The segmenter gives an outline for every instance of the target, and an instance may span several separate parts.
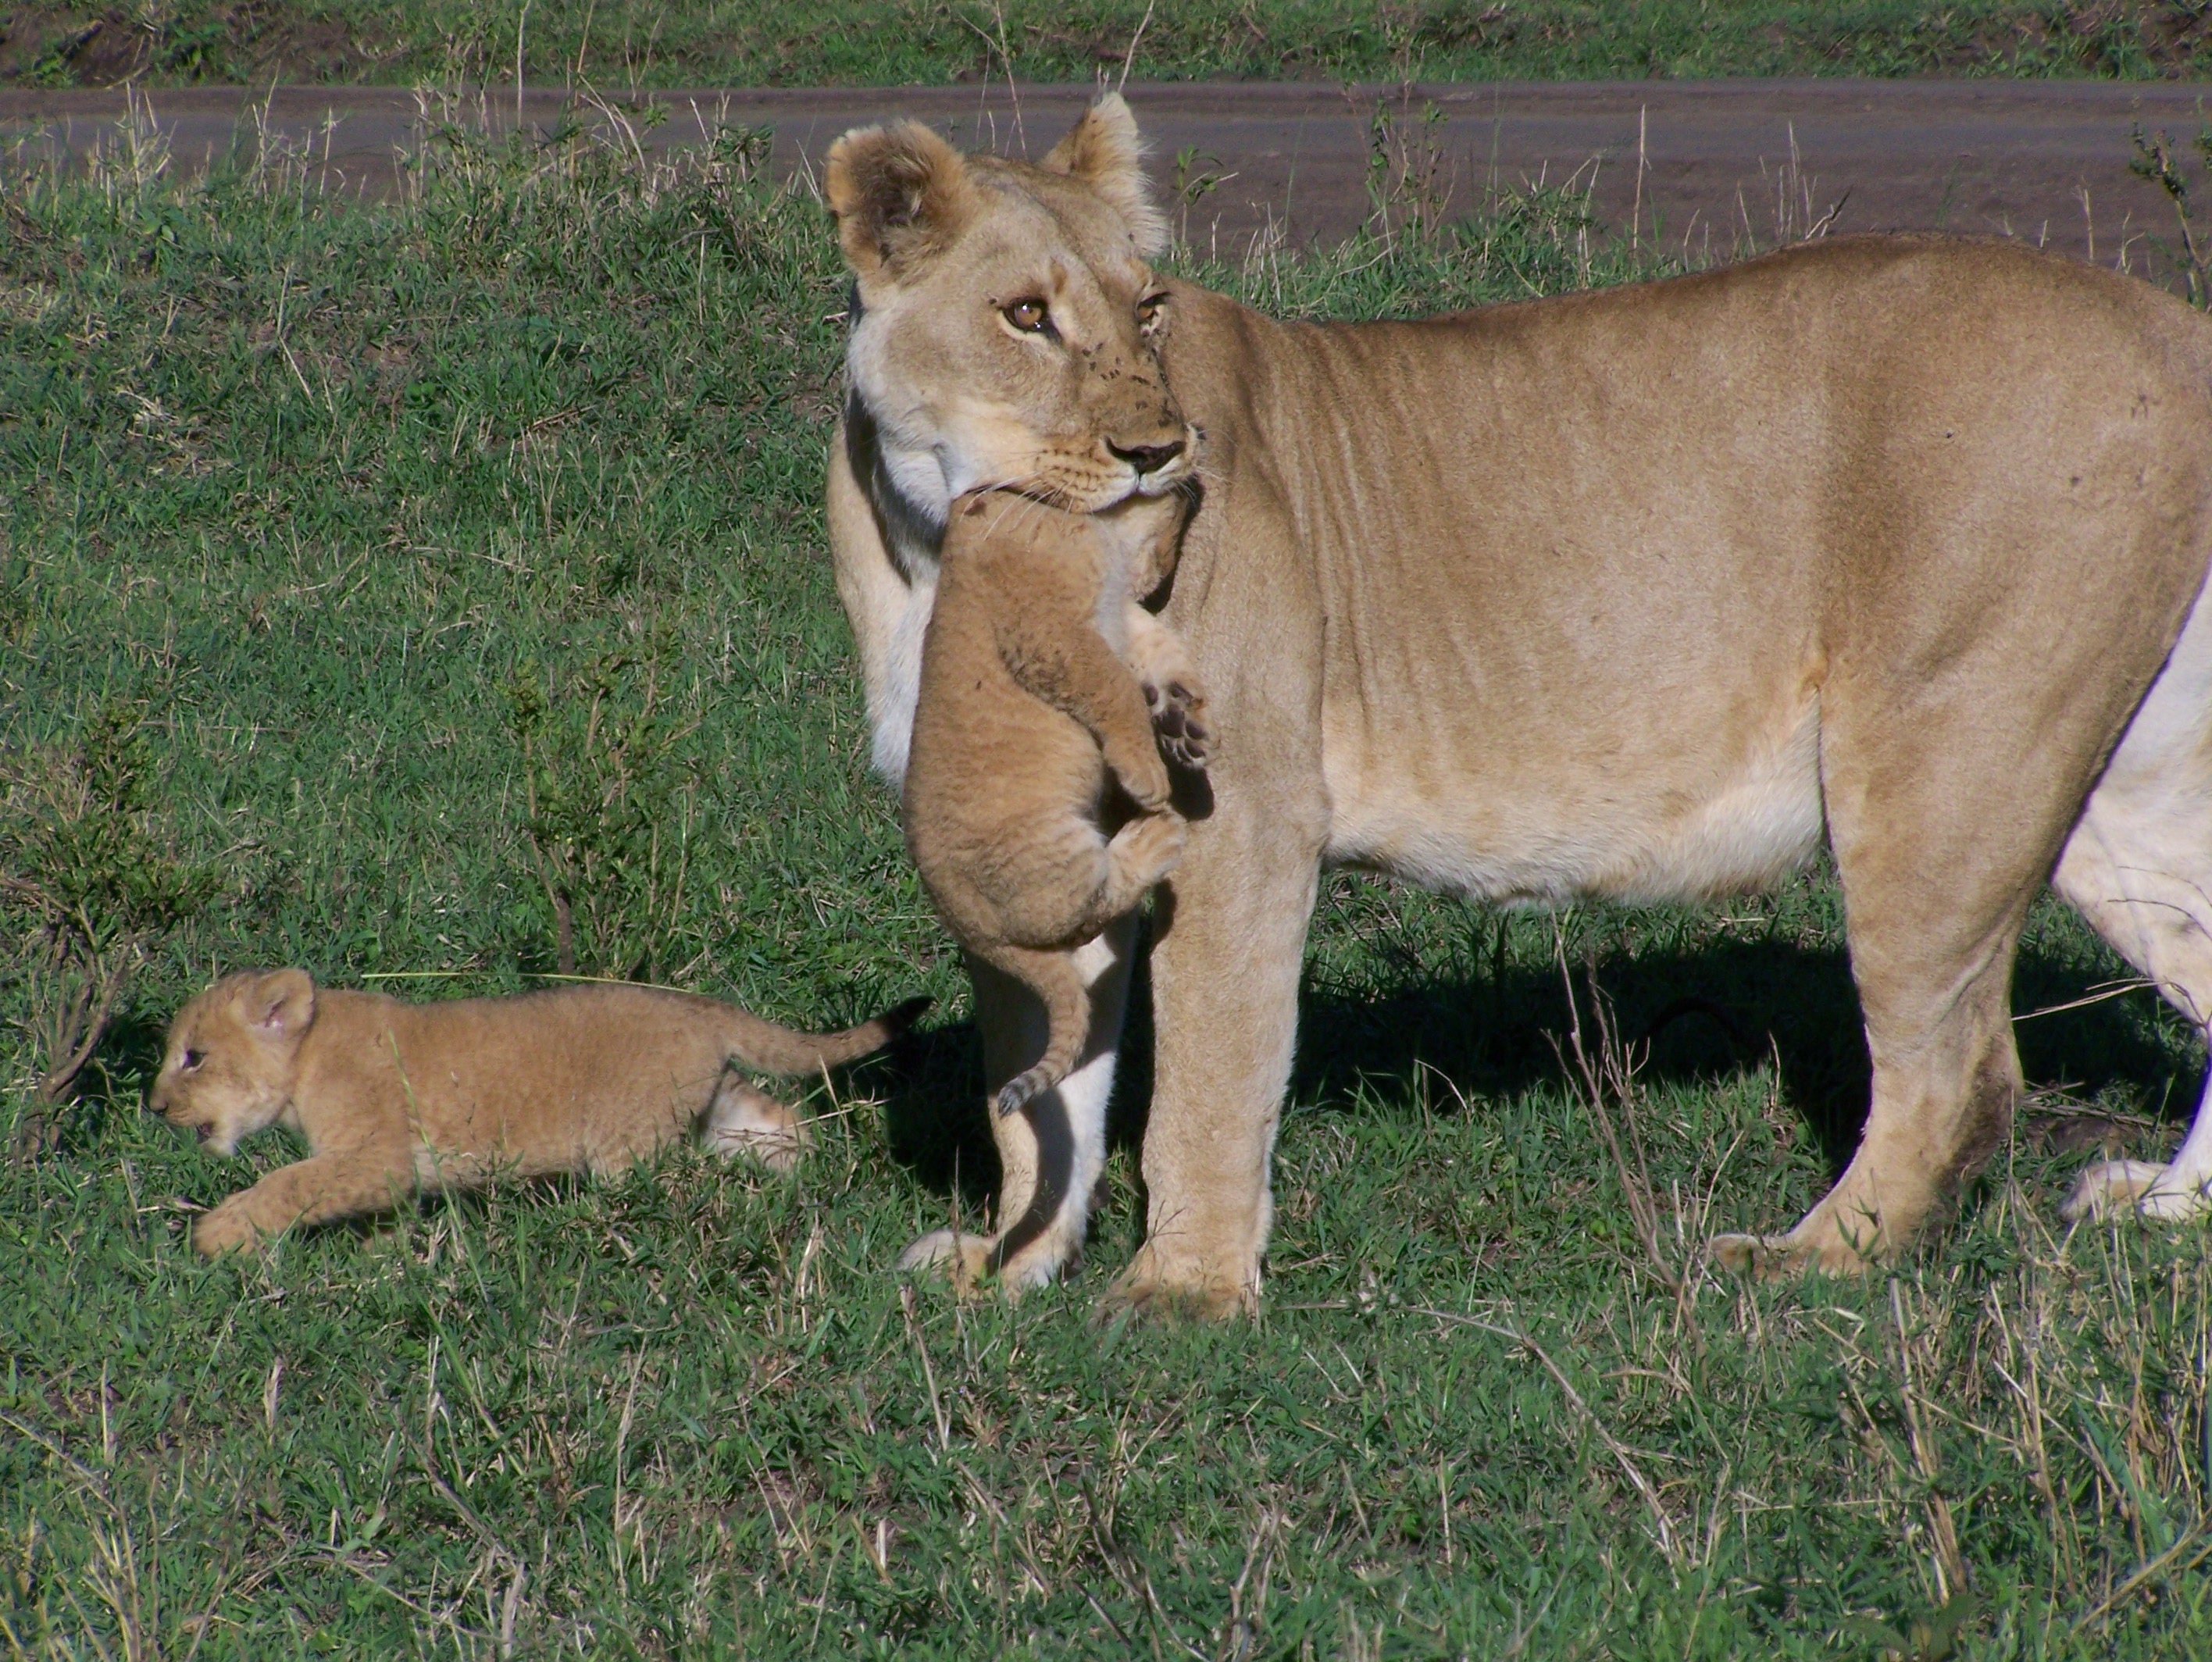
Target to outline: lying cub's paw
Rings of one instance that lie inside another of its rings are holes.
[[[1211,749],[1211,733],[1204,720],[1206,696],[1182,680],[1170,680],[1163,687],[1148,683],[1143,688],[1161,751],[1172,764],[1194,771],[1204,771]]]
[[[192,1246],[203,1256],[212,1257],[254,1246],[260,1237],[245,1208],[232,1202],[226,1202],[200,1216],[192,1230]]]

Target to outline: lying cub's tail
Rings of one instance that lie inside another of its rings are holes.
[[[1048,1038],[1044,1052],[1036,1063],[1004,1084],[993,1099],[999,1117],[1012,1115],[1037,1095],[1059,1085],[1074,1067],[1088,1034],[1090,1010],[1087,988],[1070,952],[999,944],[988,955],[996,965],[1021,979],[1043,1002],[1048,1014]]]
[[[840,1032],[816,1035],[798,1032],[730,1007],[724,1041],[735,1059],[748,1068],[773,1074],[803,1075],[854,1060],[879,1049],[906,1032],[933,1000],[926,995],[908,1000],[874,1019]]]

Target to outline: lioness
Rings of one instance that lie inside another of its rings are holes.
[[[477,1187],[498,1176],[622,1169],[703,1125],[707,1143],[726,1156],[746,1152],[781,1170],[795,1163],[807,1135],[794,1111],[733,1076],[734,1067],[799,1075],[860,1058],[894,1039],[930,1001],[918,998],[866,1024],[823,1036],[796,1033],[717,1001],[659,989],[616,985],[579,986],[515,997],[414,1005],[369,992],[318,987],[305,969],[233,974],[190,1001],[174,1017],[149,1105],[217,1154],[230,1155],[241,1139],[281,1121],[307,1137],[311,1157],[274,1171],[199,1217],[192,1244],[210,1256],[253,1244],[258,1236],[378,1210],[415,1191]]]
[[[1171,634],[1130,597],[1153,590],[1171,556],[1182,516],[1176,499],[1151,499],[1108,515],[1076,514],[1009,493],[981,493],[954,503],[943,543],[937,595],[927,634],[902,801],[906,840],[933,901],[965,949],[1022,982],[1045,1006],[1048,1037],[1041,1058],[997,1089],[993,1106],[1002,1117],[1060,1083],[1075,1063],[1091,1025],[1087,987],[1073,954],[1140,901],[1171,869],[1185,842],[1186,820],[1173,808],[1165,747],[1188,766],[1202,761],[1205,735],[1194,675],[1164,664],[1181,655]],[[1178,693],[1180,732],[1164,748],[1152,723],[1161,696],[1146,685]],[[1138,811],[1112,828],[1100,822],[1109,775]],[[1154,671],[1147,683],[1124,658],[1132,652]]]
[[[1164,615],[1188,642],[1212,698],[1212,816],[1194,821],[1152,953],[1158,1052],[1144,1161],[1150,1236],[1109,1296],[1226,1313],[1254,1304],[1270,1221],[1269,1159],[1291,1056],[1302,949],[1320,868],[1349,863],[1493,901],[1708,897],[1777,881],[1828,840],[1839,872],[1875,1079],[1857,1154],[1832,1191],[1787,1235],[1717,1240],[1729,1264],[1848,1271],[1900,1252],[2005,1137],[2021,1078],[2009,1024],[2009,976],[2024,915],[2045,877],[2196,1023],[2212,1013],[2212,613],[2197,600],[2212,546],[2212,325],[2143,283],[2007,244],[1923,236],[1840,239],[1677,279],[1405,324],[1282,325],[1149,268],[1164,245],[1125,106],[1106,98],[1037,166],[958,154],[917,124],[855,130],[834,148],[826,184],[860,300],[828,494],[836,578],[860,645],[880,767],[897,776],[945,504],[963,489],[1079,476],[1069,505],[1097,509],[1170,488],[1202,431],[1206,472]],[[1000,1132],[1006,1174],[1000,1221],[1030,1244],[1007,1268],[1015,1286],[1051,1276],[1081,1242],[1128,965],[1127,930],[1096,956],[1091,1060]],[[2205,1210],[2212,1119],[2205,1111],[2170,1167],[2093,1168],[2074,1204],[2128,1200],[2166,1217]],[[1038,1027],[1018,988],[979,968],[976,1003],[994,1082],[1033,1060]],[[1116,371],[1157,349],[1181,411],[1168,421]]]

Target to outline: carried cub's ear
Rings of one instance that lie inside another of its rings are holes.
[[[313,982],[307,971],[295,967],[275,971],[261,977],[245,991],[242,1003],[248,1024],[263,1037],[295,1039],[311,1024],[315,1012],[316,995]]]
[[[1167,219],[1152,203],[1142,167],[1143,148],[1133,116],[1120,94],[1109,94],[1091,106],[1070,132],[1045,155],[1040,165],[1048,171],[1066,174],[1088,185],[1121,215],[1143,258],[1154,259],[1165,252],[1169,243]]]
[[[824,176],[825,194],[848,264],[864,279],[885,270],[895,278],[949,245],[972,215],[976,192],[960,155],[930,128],[911,121],[853,130],[838,140],[829,153]]]

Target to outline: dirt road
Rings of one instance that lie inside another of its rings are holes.
[[[2141,268],[2146,235],[2166,237],[2173,215],[2161,194],[2129,173],[2131,126],[2171,131],[2191,156],[2212,87],[2166,83],[1805,80],[1426,86],[1349,89],[1307,83],[1130,84],[1127,93],[1149,136],[1163,193],[1218,179],[1177,212],[1191,240],[1241,255],[1256,235],[1280,234],[1294,243],[1342,237],[1365,217],[1378,107],[1389,118],[1391,154],[1431,168],[1431,195],[1455,212],[1478,206],[1487,189],[1595,177],[1597,206],[1608,222],[1717,253],[1832,216],[1834,228],[1947,227],[2012,234]],[[933,122],[961,143],[1039,154],[1080,110],[1087,87],[980,87],[647,94],[670,117],[643,136],[648,147],[691,143],[720,122],[772,127],[778,174],[804,173],[846,127],[899,113]],[[264,131],[292,145],[313,144],[319,176],[332,188],[379,194],[394,188],[396,157],[422,141],[419,101],[404,88],[283,88],[262,100],[234,90],[155,91],[149,106],[179,166],[195,167]],[[121,92],[38,93],[0,90],[0,129],[58,155],[115,142]],[[517,119],[514,91],[495,88],[469,104],[471,118],[506,128]],[[543,130],[557,119],[566,98],[550,89],[526,94],[520,118]],[[2212,174],[2193,171],[2212,200]]]

